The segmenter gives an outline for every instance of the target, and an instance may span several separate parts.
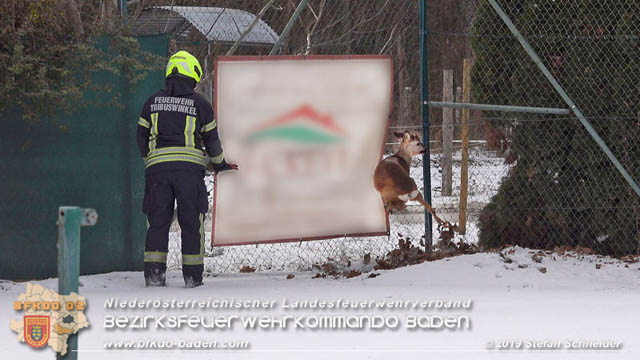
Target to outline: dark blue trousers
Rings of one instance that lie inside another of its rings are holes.
[[[145,176],[145,191],[142,209],[147,216],[147,231],[145,244],[144,263],[145,278],[161,276],[164,283],[168,250],[169,232],[174,213],[174,203],[177,203],[177,217],[182,233],[182,268],[185,282],[202,282],[204,251],[204,217],[208,209],[208,197],[204,180],[204,170],[185,170],[181,171],[164,171]]]

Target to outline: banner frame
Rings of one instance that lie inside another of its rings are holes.
[[[384,55],[290,55],[268,56],[219,56],[214,58],[214,84],[213,105],[214,117],[219,127],[220,123],[218,120],[217,111],[218,78],[217,78],[219,62],[224,61],[285,61],[298,60],[302,61],[309,60],[355,60],[378,59],[384,59],[389,61],[390,71],[390,84],[389,109],[385,131],[380,151],[379,159],[381,160],[384,155],[385,143],[388,136],[389,129],[393,108],[393,98],[395,87],[394,64],[392,55]],[[235,243],[215,244],[215,229],[217,190],[217,174],[214,174],[212,208],[212,217],[211,246],[216,247],[265,244],[284,243],[324,240],[351,237],[367,237],[390,236],[390,229],[389,214],[385,211],[386,232],[363,233],[337,234],[295,238],[276,239],[257,241],[249,243]]]

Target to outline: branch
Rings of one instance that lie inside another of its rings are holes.
[[[130,15],[129,24],[134,23],[138,20],[144,7],[144,0],[142,0],[141,4],[139,0],[135,0],[134,2],[130,1],[128,2],[128,6],[135,4],[140,3],[140,5],[136,7],[136,10],[133,15]]]
[[[175,1],[173,0],[172,1],[170,7],[169,16],[168,14],[167,20],[165,24],[165,27],[163,32],[166,33],[168,28],[169,22],[170,21],[173,14],[173,9]]]
[[[379,53],[379,54],[383,54],[386,50],[387,47],[391,42],[394,36],[394,33],[397,27],[397,23],[392,29],[391,33],[390,33],[389,37],[381,49]]]
[[[386,0],[384,4],[380,7],[378,9],[377,13],[370,17],[362,20],[352,26],[350,30],[341,31],[341,35],[336,38],[311,45],[315,47],[326,45],[336,44],[340,44],[343,39],[347,37],[354,32],[361,26],[372,21],[381,16],[390,4],[390,0]],[[318,34],[324,33],[328,28],[333,26],[337,24],[337,21],[328,25],[324,28],[319,30]],[[377,28],[375,32],[379,32],[387,28],[385,27],[381,28]],[[355,40],[351,40],[348,42],[352,42]],[[347,16],[343,17],[346,18]]]
[[[251,24],[250,24],[236,41],[234,44],[225,55],[229,56],[233,55],[241,42],[252,30],[258,22],[266,12],[269,7],[276,1],[274,0],[270,0],[260,11],[255,17]]]
[[[117,3],[113,0],[103,0],[100,4],[100,17],[99,24],[108,32],[112,32],[115,27],[115,21],[117,9]]]
[[[66,0],[65,3],[68,9],[68,15],[69,21],[72,25],[74,29],[76,39],[80,37],[84,34],[84,29],[80,12],[77,4],[75,0]]]
[[[270,0],[260,11],[255,17],[251,23],[244,31],[224,56],[231,56],[236,51],[240,44],[243,40],[253,29],[258,22],[275,1],[276,0]],[[213,73],[209,71],[196,87],[196,91],[202,92],[205,85]]]
[[[320,5],[320,9],[318,14],[317,16],[310,5],[309,4],[309,8],[316,19],[310,31],[307,35],[306,38],[307,42],[307,46],[305,50],[305,55],[309,55],[309,54],[311,50],[311,37],[315,31],[318,25],[319,24],[323,14],[326,2],[326,0],[322,0],[321,4]]]
[[[228,8],[223,8],[223,9],[218,15],[212,24],[210,28],[207,32],[208,33],[204,34],[205,39],[208,39],[208,35],[210,34],[213,29],[213,28],[217,23],[217,22],[225,12],[227,9]]]

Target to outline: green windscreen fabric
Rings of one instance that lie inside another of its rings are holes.
[[[92,105],[72,115],[60,115],[55,120],[43,119],[36,124],[27,124],[16,111],[0,113],[4,126],[0,146],[0,198],[4,202],[0,208],[0,279],[25,280],[57,276],[57,210],[59,206],[77,206],[96,209],[100,218],[95,226],[81,228],[81,275],[114,271],[142,269],[146,220],[140,209],[144,185],[144,165],[137,149],[135,135],[140,110],[145,100],[163,85],[162,70],[150,75],[131,90],[126,79],[105,74],[97,75],[95,80],[101,84],[112,84],[115,93],[120,93],[118,101],[122,106],[110,106],[114,98],[103,98],[106,94],[90,93],[86,95]],[[168,54],[168,36],[139,38],[143,50],[163,56]]]

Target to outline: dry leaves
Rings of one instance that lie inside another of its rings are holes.
[[[244,265],[240,270],[241,273],[251,273],[256,271],[256,268],[254,268],[250,266]]]

